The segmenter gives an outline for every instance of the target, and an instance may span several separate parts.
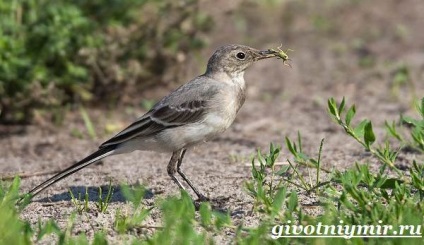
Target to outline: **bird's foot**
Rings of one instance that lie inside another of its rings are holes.
[[[211,200],[207,197],[201,194],[196,195],[198,196],[198,200],[197,198],[196,202],[206,202]]]
[[[195,205],[195,210],[198,211],[199,211],[201,203],[206,202],[211,200],[205,196],[201,194],[199,196],[198,194],[198,199],[193,201],[194,207]]]

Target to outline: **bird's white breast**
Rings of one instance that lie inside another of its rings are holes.
[[[222,132],[226,130],[232,124],[236,117],[238,111],[244,102],[245,96],[245,81],[242,75],[236,77],[229,82],[227,82],[227,86],[224,87],[222,92],[217,96],[213,102],[213,112],[206,116],[205,123],[212,125],[218,129],[220,129],[216,131]]]

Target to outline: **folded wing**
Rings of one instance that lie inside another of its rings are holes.
[[[100,147],[101,148],[122,143],[136,137],[147,137],[155,134],[165,129],[182,126],[188,124],[198,122],[203,119],[207,105],[207,100],[191,100],[178,105],[163,105],[151,110],[132,124],[112,138],[102,144]]]

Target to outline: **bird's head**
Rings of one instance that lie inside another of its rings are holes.
[[[209,60],[207,65],[207,69],[206,73],[224,72],[231,76],[236,76],[243,73],[246,69],[256,61],[268,58],[276,57],[275,52],[269,51],[261,51],[247,46],[241,45],[226,45],[221,47],[216,50]]]

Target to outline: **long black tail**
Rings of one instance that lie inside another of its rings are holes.
[[[34,188],[30,191],[27,193],[30,195],[30,199],[31,198],[35,196],[42,191],[51,185],[72,174],[91,164],[96,162],[108,156],[113,154],[116,147],[116,146],[112,145],[112,146],[105,147],[98,150],[80,161],[76,163],[64,170],[42,183]]]

